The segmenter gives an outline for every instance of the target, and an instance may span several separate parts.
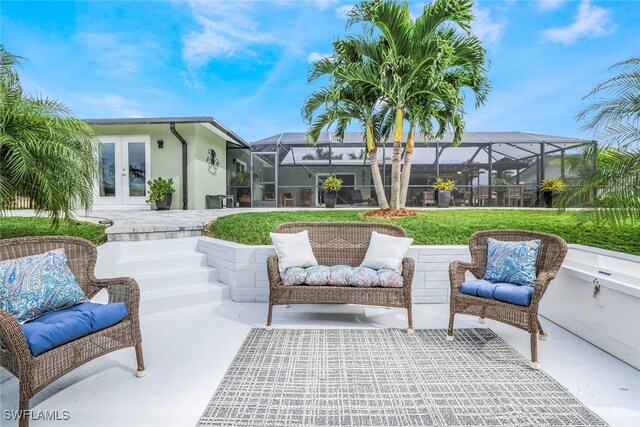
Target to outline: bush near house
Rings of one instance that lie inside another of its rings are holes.
[[[0,239],[5,239],[18,237],[33,236],[64,235],[84,238],[96,244],[100,244],[106,242],[105,227],[103,226],[86,222],[74,221],[61,221],[59,228],[53,228],[51,219],[39,217],[20,217],[14,216],[0,219]]]
[[[518,210],[497,209],[493,210],[461,209],[457,210],[418,212],[417,216],[395,219],[372,219],[363,217],[364,210],[311,211],[295,212],[269,212],[236,214],[222,217],[209,225],[208,230],[212,237],[244,244],[271,245],[269,234],[280,223],[296,221],[353,221],[393,223],[402,226],[417,245],[466,245],[470,236],[476,231],[492,229],[519,229],[546,232],[561,236],[569,243],[580,244],[633,254],[640,255],[640,225],[615,228],[615,233],[610,227],[597,225],[590,222],[579,222],[579,212],[571,211],[560,213],[556,211]]]

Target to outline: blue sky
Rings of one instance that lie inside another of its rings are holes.
[[[249,142],[285,131],[305,131],[299,112],[304,99],[314,89],[306,84],[310,61],[330,53],[332,40],[345,35],[345,13],[355,2],[334,0],[226,1],[132,1],[38,2],[2,0],[0,38],[8,51],[29,59],[23,62],[21,76],[25,90],[63,101],[80,118],[187,116],[214,116]],[[470,105],[466,114],[467,131],[521,130],[565,136],[588,136],[573,117],[589,102],[581,99],[594,85],[613,75],[608,69],[614,63],[640,54],[640,1],[549,0],[543,1],[498,1],[476,0],[474,31],[484,42],[493,66],[489,74],[493,88],[485,105],[476,110]],[[411,13],[418,14],[426,2],[411,1]]]

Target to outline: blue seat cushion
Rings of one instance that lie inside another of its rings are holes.
[[[464,294],[487,298],[518,305],[525,306],[529,305],[534,292],[534,288],[530,286],[521,286],[508,283],[492,283],[483,279],[468,280],[460,285],[460,292]]]
[[[127,309],[124,303],[117,303],[101,304],[85,302],[66,309],[48,313],[22,325],[22,329],[31,352],[35,356],[69,342],[116,324],[128,315]]]

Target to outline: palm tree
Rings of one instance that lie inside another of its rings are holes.
[[[349,26],[358,23],[363,23],[367,37],[352,38],[355,49],[365,59],[336,69],[333,75],[347,82],[355,82],[379,88],[383,101],[393,108],[395,115],[393,138],[391,209],[404,207],[408,186],[414,142],[414,128],[416,123],[420,124],[423,134],[430,134],[433,120],[442,131],[452,125],[458,142],[464,130],[462,116],[464,99],[460,92],[465,87],[471,88],[476,96],[476,107],[483,102],[489,87],[486,79],[485,52],[479,40],[468,33],[473,16],[471,12],[472,0],[437,0],[425,7],[422,14],[414,21],[410,17],[407,2],[400,4],[390,0],[364,1],[349,13]],[[401,170],[403,127],[406,115],[412,117],[405,152],[405,165]],[[462,30],[465,34],[458,34],[454,28]]]
[[[559,202],[564,208],[573,200],[579,199],[584,200],[594,193],[598,195],[591,204],[595,209],[586,213],[594,221],[618,226],[640,222],[640,57],[630,59],[614,64],[610,69],[621,70],[619,74],[597,85],[583,99],[595,97],[595,102],[578,113],[577,119],[584,122],[582,129],[593,132],[594,136],[602,141],[601,148],[596,147],[583,153],[581,161],[586,161],[596,155],[597,167],[595,171],[583,178],[580,184],[562,195]]]
[[[75,207],[90,208],[93,200],[93,185],[97,167],[93,131],[86,123],[73,117],[68,109],[60,101],[24,95],[16,68],[21,58],[8,52],[0,44],[0,213],[4,214],[17,195],[30,197],[38,212],[46,211],[52,219],[53,225],[57,227],[61,216],[69,220]]]
[[[383,209],[388,209],[389,205],[386,197],[377,159],[377,146],[381,138],[380,127],[389,109],[379,103],[380,95],[377,89],[365,83],[357,83],[344,84],[333,78],[328,85],[311,94],[306,100],[302,110],[303,117],[310,127],[307,133],[307,138],[312,144],[316,144],[322,130],[336,124],[336,133],[339,140],[343,140],[344,133],[352,121],[360,122],[364,129],[364,140],[370,164],[374,186],[379,205]],[[334,45],[334,56],[317,61],[312,67],[308,82],[313,83],[323,76],[332,75],[336,68],[358,60],[358,56],[348,41],[336,41]],[[316,115],[319,110],[323,111]]]

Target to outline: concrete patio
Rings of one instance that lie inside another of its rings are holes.
[[[63,425],[67,427],[105,426],[165,427],[194,426],[224,375],[249,330],[253,327],[262,327],[266,318],[266,304],[238,303],[226,301],[141,316],[144,354],[149,373],[142,380],[135,377],[135,358],[133,349],[125,349],[95,360],[58,380],[32,399],[31,408],[37,411],[69,411],[70,420],[54,422],[34,421],[31,426]],[[543,325],[550,334],[549,340],[539,343],[542,368],[582,402],[613,426],[631,426],[640,424],[640,372],[561,328],[543,319]],[[353,306],[292,306],[276,308],[274,322],[275,328],[404,328],[407,324],[404,310]],[[526,333],[493,321],[481,325],[472,317],[458,316],[455,327],[489,327],[526,358],[529,350],[529,339]],[[446,328],[449,307],[444,304],[421,304],[414,307],[416,328]],[[0,398],[2,412],[18,408],[18,382],[12,377],[3,383]],[[17,426],[15,422],[2,419],[2,426]]]

